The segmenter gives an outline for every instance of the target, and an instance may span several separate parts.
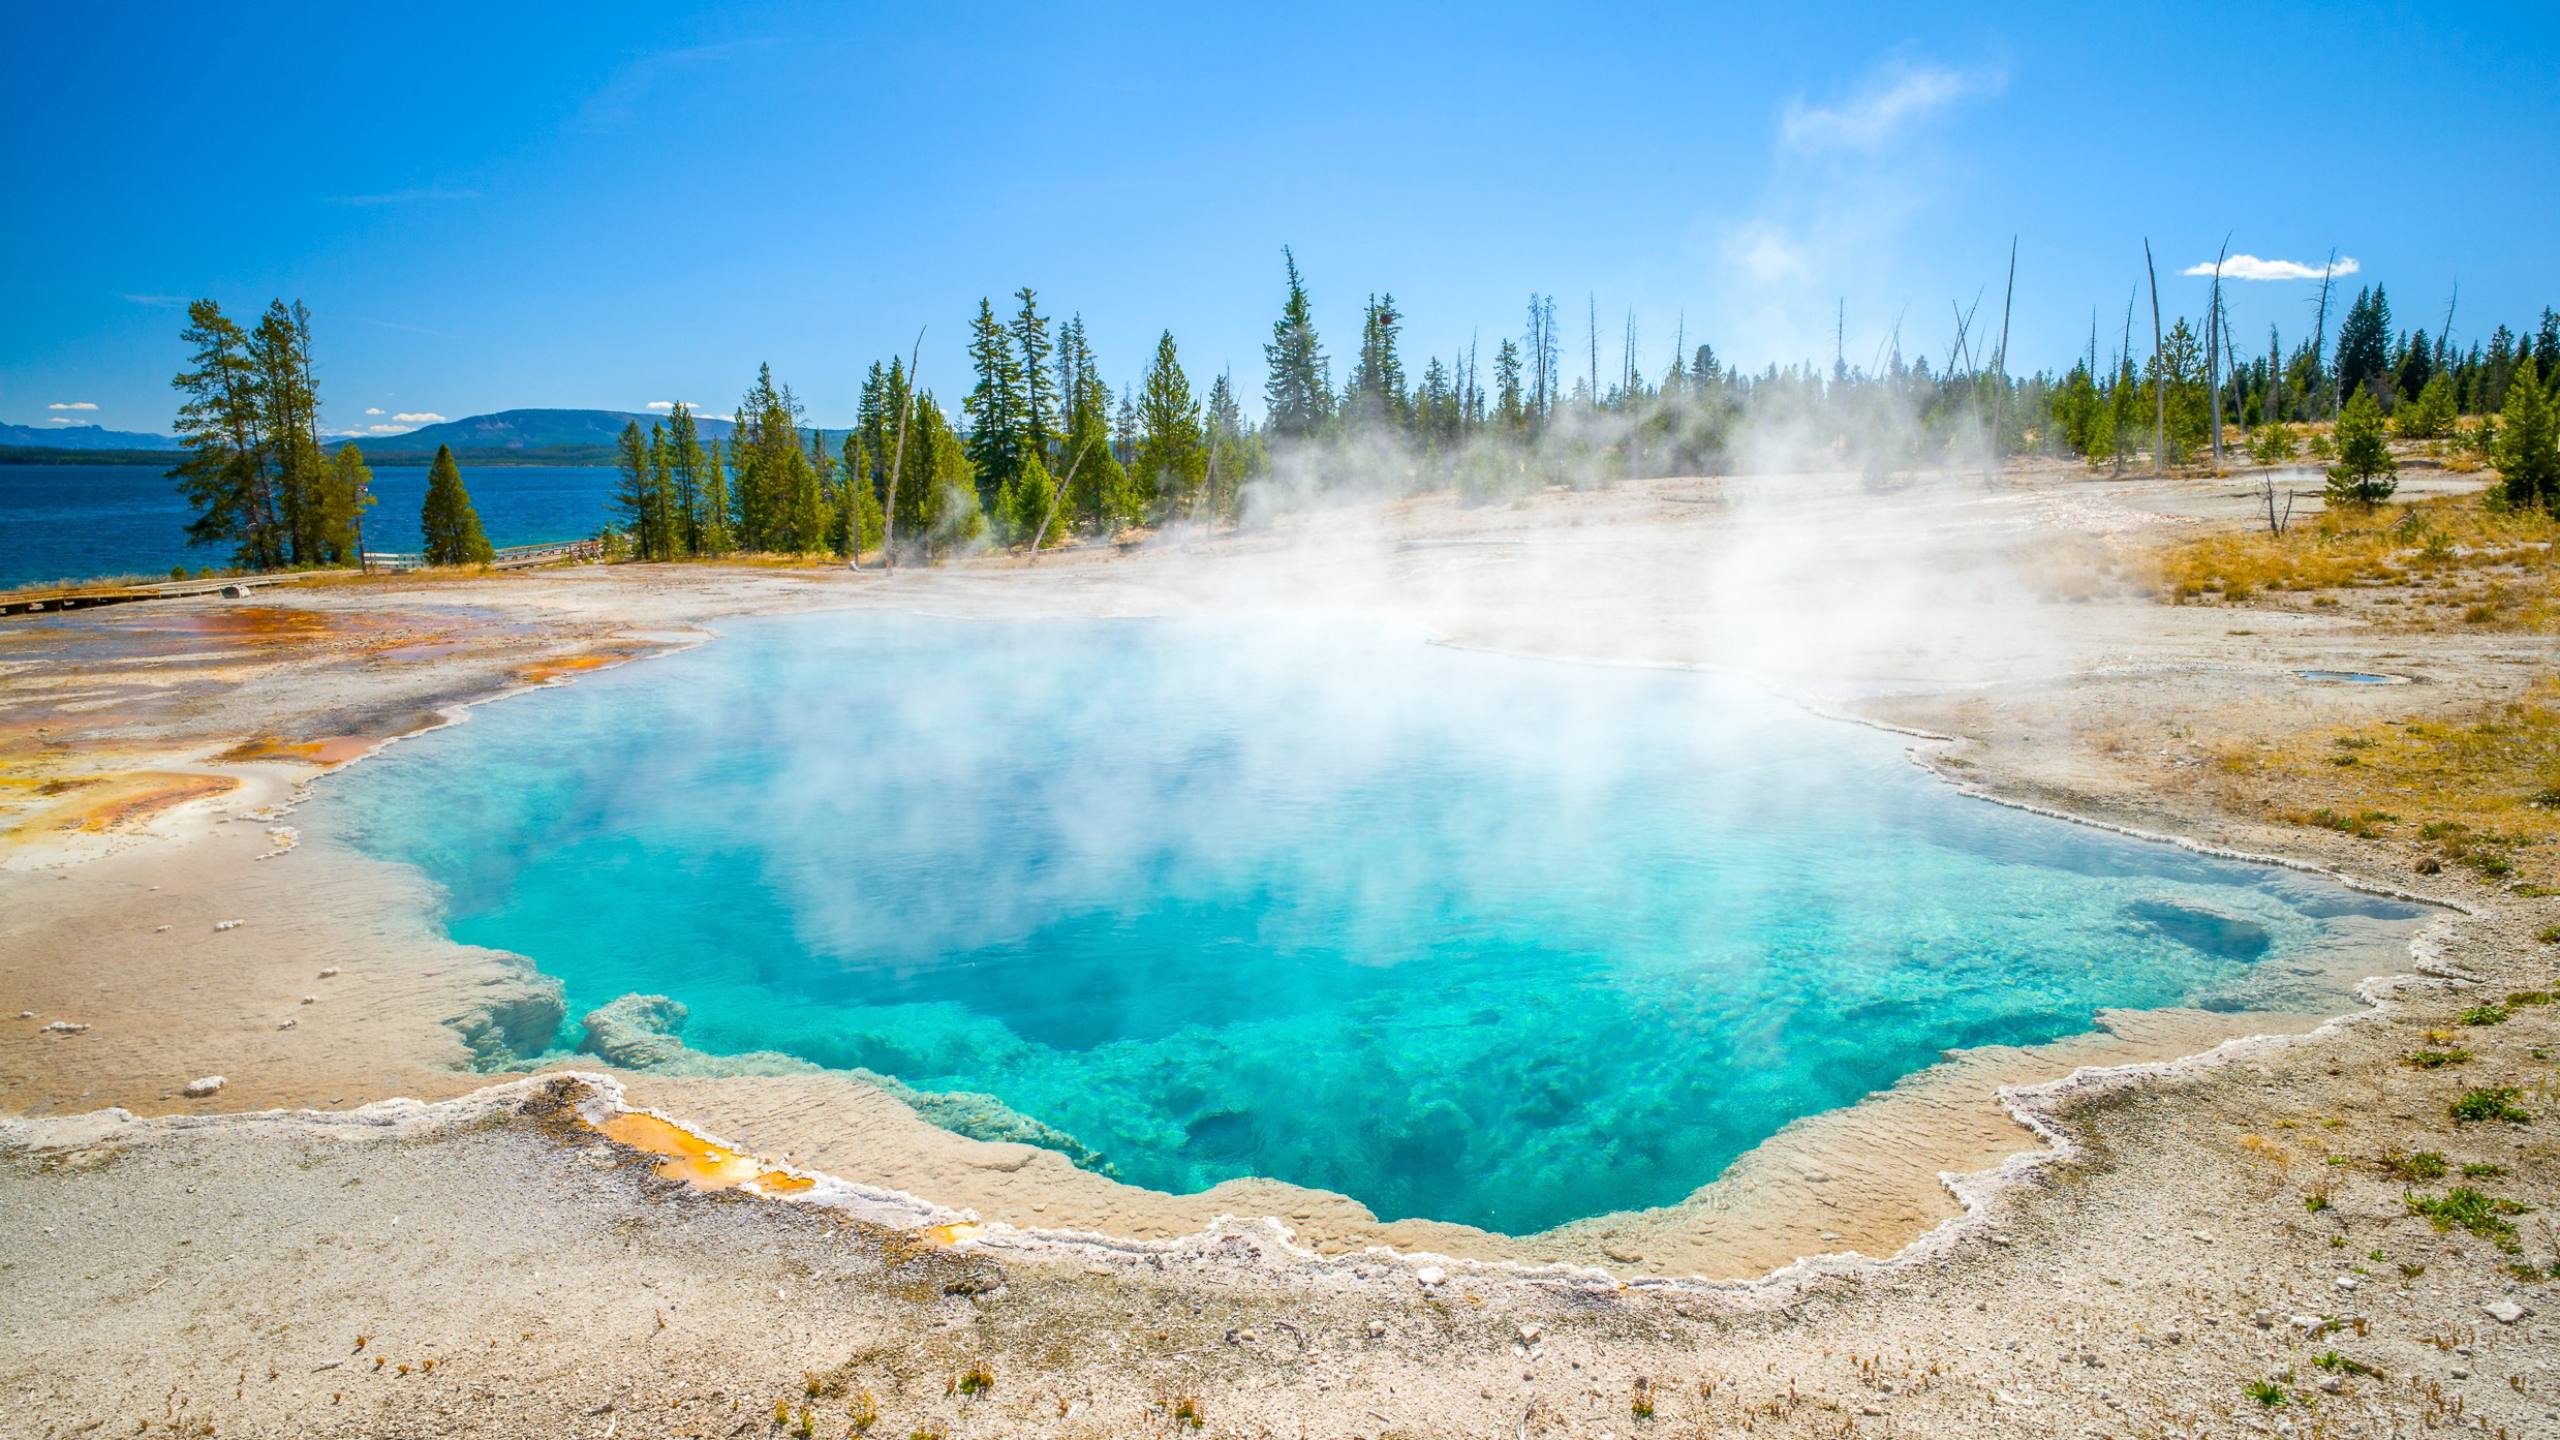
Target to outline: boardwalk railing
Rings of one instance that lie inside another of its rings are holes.
[[[494,568],[512,568],[571,560],[590,560],[602,556],[601,540],[592,538],[506,547],[495,550],[492,562]],[[425,568],[424,555],[418,552],[385,552],[367,551],[363,557],[368,570],[397,572]]]
[[[73,584],[51,589],[24,589],[0,594],[0,617],[55,612],[140,601],[220,594],[243,599],[255,588],[319,578],[350,576],[357,572],[342,570],[282,571],[158,582]],[[496,551],[491,565],[496,568],[519,568],[556,562],[597,559],[603,552],[600,538],[508,547]],[[413,552],[367,552],[364,557],[366,569],[378,573],[423,569],[423,556]]]

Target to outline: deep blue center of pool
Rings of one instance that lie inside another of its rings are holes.
[[[1070,1137],[1119,1178],[1178,1193],[1257,1174],[1350,1194],[1386,1217],[1426,1216],[1523,1234],[1596,1213],[1676,1202],[1790,1120],[1850,1103],[1963,1046],[2041,1041],[2089,1029],[2098,1008],[2303,1003],[2309,954],[2378,937],[2410,912],[2296,874],[2214,860],[1966,799],[1906,761],[1899,738],[1818,719],[1741,683],[1691,674],[1550,664],[1456,651],[1351,622],[970,622],[846,614],[739,622],[699,649],[494,706],[355,769],[326,820],[365,851],[414,863],[443,887],[454,937],[524,953],[567,985],[573,1017],[625,993],[663,993],[690,1007],[687,1043],[718,1055],[760,1050],[893,1075],[922,1090],[984,1093]]]

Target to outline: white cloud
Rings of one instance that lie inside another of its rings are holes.
[[[1735,238],[1731,248],[1736,263],[1753,282],[1764,285],[1803,278],[1808,273],[1808,262],[1801,245],[1774,223],[1763,219],[1745,226]]]
[[[99,407],[95,402],[53,402],[46,407],[52,411],[96,411]]]
[[[2005,76],[1993,70],[1962,71],[1933,63],[1896,60],[1873,69],[1854,93],[1831,105],[1812,106],[1799,99],[1789,103],[1780,121],[1782,138],[1789,147],[1806,151],[1876,149],[1899,134],[1905,127],[1967,96],[1999,91],[2005,84]]]
[[[181,309],[188,303],[187,297],[176,295],[137,293],[124,293],[121,298],[130,303],[155,308]]]
[[[650,411],[663,412],[671,412],[674,407],[681,404],[690,411],[698,412],[701,408],[698,402],[677,402],[660,400],[647,402],[645,408]]]
[[[48,417],[50,423],[67,425],[82,423],[68,416],[55,415]]]
[[[393,424],[376,423],[364,427],[364,433],[375,435],[389,435],[407,433],[409,427]]]
[[[2227,279],[2250,281],[2276,281],[2319,280],[2324,273],[2322,266],[2287,260],[2269,260],[2246,254],[2229,256],[2220,266],[2220,274]],[[2341,256],[2327,272],[2336,277],[2350,276],[2360,271],[2360,263],[2353,258]],[[2187,276],[2210,277],[2217,271],[2213,262],[2203,262],[2186,268],[2182,273]]]
[[[366,407],[363,413],[368,416],[379,416],[385,413],[380,407]]]
[[[415,426],[443,422],[447,417],[435,412],[402,412],[394,415],[392,419],[400,424]]]

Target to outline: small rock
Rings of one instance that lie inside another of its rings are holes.
[[[2342,1275],[2337,1277],[2336,1282],[2337,1288],[2343,1291],[2353,1291],[2358,1288],[2359,1281],[2354,1275]]]
[[[2441,873],[2442,869],[2441,862],[2434,857],[2425,857],[2418,860],[2415,865],[2415,872],[2422,875],[2435,875]]]
[[[28,1010],[23,1010],[18,1013],[16,1018],[22,1021],[35,1019],[35,1012]]]
[[[173,925],[164,923],[154,927],[153,933],[164,933],[172,929]]]
[[[216,922],[212,928],[217,932],[225,932],[239,927],[243,923],[237,919],[229,919]]]
[[[2503,1325],[2512,1325],[2524,1318],[2531,1312],[2512,1299],[2502,1298],[2484,1305],[2484,1312]]]
[[[2298,1315],[2290,1318],[2291,1327],[2309,1337],[2316,1337],[2326,1329],[2328,1322],[2322,1317],[2314,1315]]]
[[[316,1004],[318,996],[306,993],[299,1002],[303,1005],[309,1005]]]
[[[318,973],[318,978],[326,979],[335,977],[341,973],[340,967],[330,966],[325,968]]]
[[[294,1018],[287,1018],[279,1023],[278,1030],[290,1030],[294,1028],[298,1025],[298,1020]]]
[[[1542,1327],[1535,1324],[1524,1324],[1518,1328],[1518,1337],[1523,1344],[1534,1345],[1542,1338],[1543,1332]]]
[[[2324,1374],[2316,1382],[2319,1389],[2326,1393],[2333,1394],[2340,1393],[2343,1389],[2343,1381],[2339,1376],[2332,1374]]]
[[[1419,1268],[1415,1273],[1415,1280],[1424,1287],[1436,1287],[1446,1282],[1447,1274],[1441,1266],[1427,1265]]]
[[[75,1034],[84,1032],[91,1028],[88,1024],[57,1020],[42,1027],[47,1032],[65,1034]]]
[[[1374,1319],[1366,1323],[1366,1334],[1372,1339],[1383,1338],[1387,1330],[1386,1324],[1382,1321]]]
[[[210,1096],[221,1090],[227,1083],[226,1077],[215,1075],[198,1078],[184,1086],[181,1093],[188,1098],[202,1098]]]
[[[2274,1313],[2270,1310],[2261,1308],[2253,1312],[2251,1316],[2251,1323],[2261,1330],[2267,1330],[2272,1328],[2275,1322]]]

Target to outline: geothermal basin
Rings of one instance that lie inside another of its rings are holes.
[[[2342,1012],[2357,978],[2402,967],[2418,909],[2301,872],[2215,858],[1972,799],[1909,761],[1906,738],[1823,718],[1731,676],[1518,659],[1433,645],[1421,632],[1348,617],[986,621],[853,613],[737,620],[705,645],[512,700],[393,748],[335,781],[317,827],[434,880],[454,939],[519,952],[564,985],[573,1018],[628,996],[664,996],[685,1008],[681,1062],[696,1073],[863,1069],[933,1097],[920,1111],[958,1132],[1033,1141],[1127,1184],[1181,1195],[1250,1175],[1347,1195],[1375,1212],[1524,1237],[1610,1213],[1676,1205],[1791,1122],[1854,1104],[1964,1047],[2034,1044],[2091,1031],[2102,1009]]]

